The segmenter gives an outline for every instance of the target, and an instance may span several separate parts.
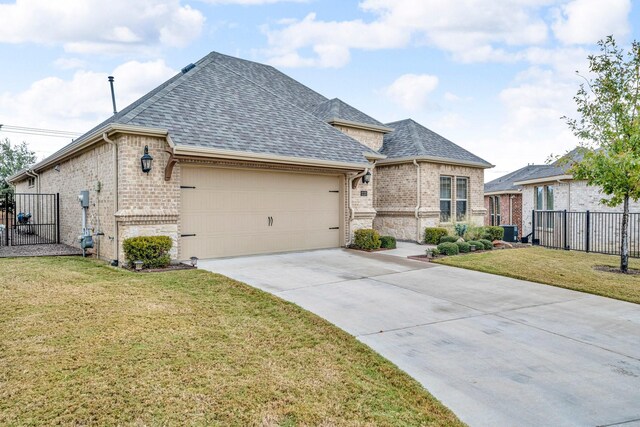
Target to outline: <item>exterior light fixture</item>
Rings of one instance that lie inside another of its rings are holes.
[[[148,146],[144,146],[144,153],[142,157],[141,158],[141,167],[143,172],[148,174],[150,172],[153,159],[153,157],[149,155],[148,150]]]
[[[372,175],[370,171],[367,171],[365,175],[362,176],[362,181],[364,184],[368,184],[370,182],[371,178]]]

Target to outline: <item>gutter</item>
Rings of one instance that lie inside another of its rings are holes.
[[[540,178],[537,178],[523,181],[515,182],[514,185],[525,185],[545,183],[552,182],[559,182],[563,180],[573,180],[573,176],[565,174],[566,175],[558,175]]]
[[[421,181],[420,168],[420,164],[414,158],[413,163],[416,167],[417,179],[417,195],[416,193],[417,204],[415,208],[416,228],[417,233],[416,236],[416,241],[419,242],[421,241],[420,237],[421,237],[420,223],[419,216],[419,209],[421,205]]]
[[[119,261],[119,228],[117,219],[115,216],[119,209],[119,177],[118,144],[109,138],[105,131],[102,135],[102,139],[107,143],[113,146],[114,181],[114,254],[114,258],[111,264],[117,266]]]
[[[36,172],[31,169],[27,169],[25,172],[29,177],[33,177],[36,182],[36,193],[40,193],[40,176]]]
[[[460,166],[466,166],[487,169],[495,167],[495,165],[480,162],[461,160],[432,156],[421,155],[419,156],[412,156],[396,158],[389,158],[378,161],[378,165],[389,165],[407,163],[412,163],[414,160],[417,161],[446,164]]]

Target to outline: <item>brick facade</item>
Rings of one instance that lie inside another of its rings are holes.
[[[522,197],[522,193],[512,193],[510,194],[497,194],[492,196],[486,195],[484,196],[486,213],[484,225],[488,226],[491,225],[490,205],[493,196],[499,198],[500,210],[500,225],[518,225],[518,238],[522,237],[523,226],[522,223],[523,216]]]
[[[384,133],[382,132],[374,131],[363,129],[345,126],[336,124],[334,127],[354,139],[358,141],[362,144],[374,150],[374,151],[378,151],[382,148],[383,142]]]
[[[419,162],[420,170],[420,201],[416,217],[418,182],[417,167],[411,162],[392,165],[379,164],[375,169],[376,181],[374,204],[377,214],[374,223],[375,228],[383,235],[391,235],[402,240],[424,241],[424,228],[439,226],[452,227],[455,222],[441,223],[440,218],[440,176],[463,177],[468,178],[468,195],[467,204],[468,213],[466,222],[477,225],[483,225],[485,213],[483,197],[484,193],[484,169],[471,167],[450,165],[428,162]],[[453,199],[456,200],[455,185],[453,191]]]

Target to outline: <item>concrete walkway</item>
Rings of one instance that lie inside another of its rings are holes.
[[[640,426],[640,306],[632,304],[544,285],[405,259],[409,247],[402,244],[400,250],[372,254],[339,249],[226,259],[199,261],[199,267],[226,275],[277,295],[321,316],[352,334],[414,377],[470,426]],[[423,253],[424,247],[417,247],[415,255]]]

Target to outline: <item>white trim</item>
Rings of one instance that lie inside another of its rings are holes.
[[[367,162],[360,163],[356,163],[329,161],[318,159],[303,158],[287,156],[274,155],[263,153],[256,153],[241,151],[219,149],[207,147],[189,146],[179,145],[174,148],[174,156],[188,156],[226,159],[275,163],[282,163],[295,165],[312,166],[321,166],[342,169],[360,170],[371,166]]]
[[[332,125],[339,125],[344,126],[366,130],[374,131],[384,133],[388,133],[393,131],[394,129],[385,126],[381,126],[377,125],[367,124],[336,118],[332,118],[326,121]]]
[[[505,190],[488,192],[484,192],[484,195],[487,196],[497,195],[516,194],[514,195],[522,194],[522,189],[518,189],[516,190]]]
[[[542,184],[552,182],[558,182],[564,180],[573,180],[573,175],[559,175],[541,178],[537,178],[523,181],[514,182],[514,185],[521,185]]]
[[[495,167],[495,165],[489,165],[482,163],[472,161],[458,160],[439,157],[422,155],[420,156],[413,156],[397,158],[389,158],[381,160],[377,162],[379,166],[406,163],[413,163],[414,160],[419,161],[434,163],[436,163],[481,168],[486,169]]]

